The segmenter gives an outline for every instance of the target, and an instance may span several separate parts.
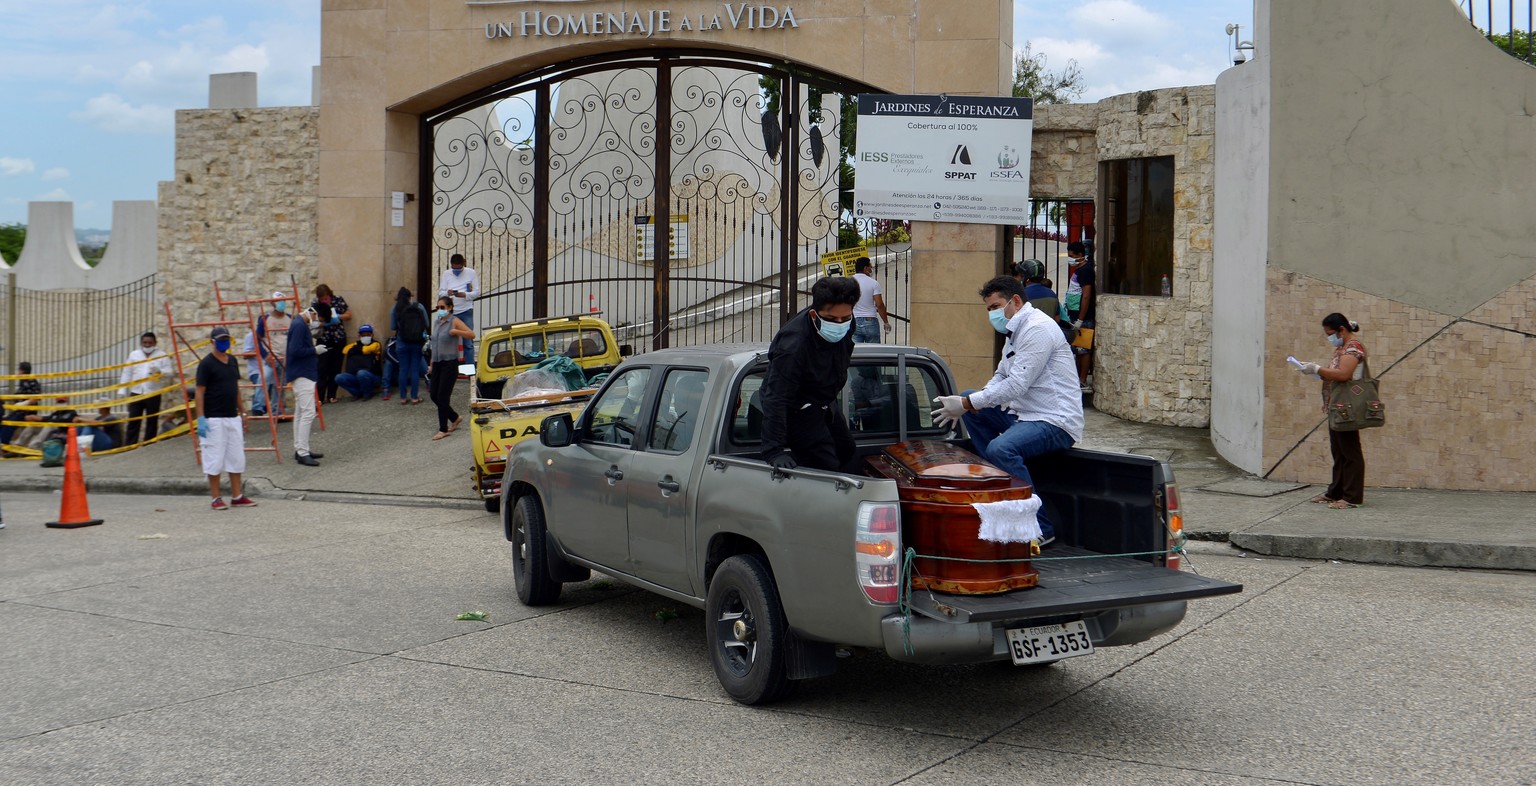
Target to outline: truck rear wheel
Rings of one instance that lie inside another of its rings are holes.
[[[747,705],[770,703],[788,695],[795,685],[786,675],[788,628],[772,577],[759,558],[751,555],[737,555],[722,562],[708,589],[706,617],[712,664],[721,685],[734,700]]]
[[[555,603],[561,592],[563,584],[552,577],[549,569],[547,531],[541,505],[536,496],[527,495],[519,498],[512,514],[512,532],[511,547],[514,564],[514,577],[518,597],[526,606],[539,606]]]
[[[496,514],[500,512],[502,502],[500,496],[485,498],[484,501],[484,507],[487,512],[492,514]]]

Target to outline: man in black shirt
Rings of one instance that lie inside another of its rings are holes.
[[[231,343],[229,332],[224,326],[216,326],[210,333],[214,349],[199,362],[196,372],[196,393],[197,433],[200,443],[203,471],[207,475],[212,498],[212,510],[226,510],[230,507],[249,507],[257,505],[242,493],[242,474],[245,468],[244,437],[244,404],[239,388],[241,377],[236,359],[228,353]],[[220,473],[229,473],[232,500],[226,505],[220,493]]]
[[[789,320],[776,334],[769,349],[769,368],[760,391],[763,414],[763,457],[777,469],[806,468],[842,472],[853,456],[854,442],[842,413],[834,404],[845,385],[853,347],[851,332],[854,305],[860,300],[859,284],[849,277],[821,278],[812,288],[812,306]]]

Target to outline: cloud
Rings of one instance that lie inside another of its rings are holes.
[[[87,100],[84,110],[70,114],[72,119],[90,124],[106,133],[158,134],[171,131],[174,127],[174,110],[153,104],[134,106],[115,93],[106,93]]]
[[[0,176],[12,177],[30,173],[35,171],[36,167],[35,162],[30,159],[21,159],[5,157],[0,157]]]
[[[72,201],[70,195],[62,188],[57,188],[36,198],[34,201]]]
[[[268,68],[269,62],[265,46],[254,46],[247,44],[240,44],[213,61],[218,73],[243,72],[262,72]]]
[[[42,181],[49,181],[66,179],[70,177],[70,171],[62,167],[54,167],[45,171],[42,176]]]
[[[1080,28],[1095,31],[1097,39],[1113,43],[1139,43],[1172,33],[1173,25],[1168,19],[1130,0],[1095,0],[1075,8],[1069,15]]]

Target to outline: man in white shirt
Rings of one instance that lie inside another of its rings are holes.
[[[162,389],[171,384],[171,366],[169,357],[159,349],[156,334],[150,330],[141,335],[139,348],[131,352],[127,362],[133,364],[123,369],[120,383],[126,385],[126,396],[140,396]],[[126,445],[138,444],[142,422],[144,442],[153,441],[158,435],[161,395],[157,394],[128,403],[128,415],[130,419],[126,427]]]
[[[940,396],[933,401],[940,407],[932,413],[936,423],[943,424],[963,420],[976,453],[1013,476],[1033,484],[1026,463],[1031,458],[1068,448],[1083,437],[1084,421],[1081,391],[1071,350],[1055,319],[1027,303],[1023,285],[1010,275],[989,280],[980,291],[992,328],[1007,336],[1003,356],[993,377],[982,390],[969,390],[959,396]],[[1043,514],[1039,516],[1044,545],[1054,539],[1053,527]]]
[[[439,297],[453,297],[453,316],[463,321],[466,326],[473,330],[473,299],[479,295],[478,277],[474,269],[467,267],[466,258],[461,254],[455,253],[450,256],[450,267],[442,276],[440,282]],[[460,362],[474,363],[476,359],[473,339],[463,339],[464,355]]]
[[[858,258],[855,264],[856,273],[853,278],[859,283],[860,298],[854,309],[855,322],[853,332],[853,340],[857,343],[876,343],[880,341],[882,323],[885,331],[890,331],[891,327],[881,285],[872,275],[873,267],[870,259],[866,256]]]

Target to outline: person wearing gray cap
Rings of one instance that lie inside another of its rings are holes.
[[[257,504],[243,494],[242,477],[245,467],[244,436],[244,404],[239,387],[241,378],[236,358],[228,354],[232,342],[228,329],[221,325],[213,328],[210,334],[214,348],[198,362],[196,373],[196,432],[199,438],[203,471],[208,478],[213,510],[226,510],[231,507],[251,507]],[[226,504],[220,493],[220,476],[226,472],[230,479],[231,501]]]

